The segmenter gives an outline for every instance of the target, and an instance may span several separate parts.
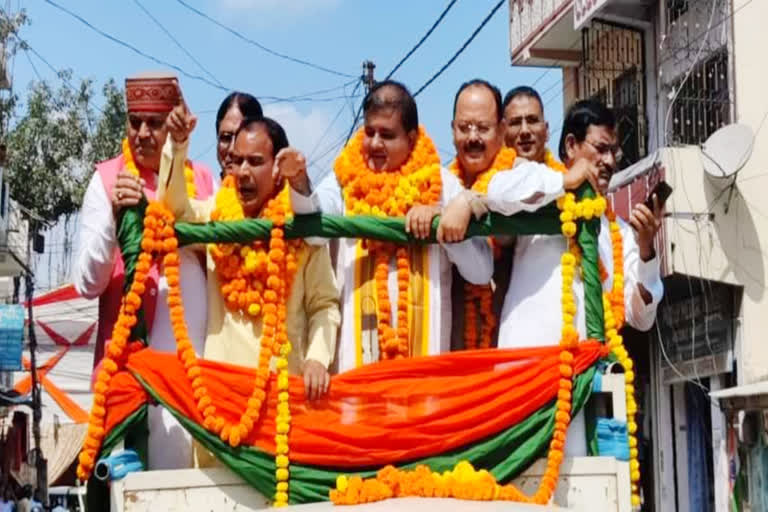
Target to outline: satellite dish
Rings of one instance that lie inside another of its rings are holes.
[[[719,179],[729,178],[736,174],[748,161],[752,153],[754,138],[752,129],[748,125],[735,123],[725,126],[714,132],[700,148],[704,156],[703,167],[706,173],[711,177]]]

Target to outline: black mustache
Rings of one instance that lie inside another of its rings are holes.
[[[485,149],[485,144],[479,141],[468,142],[464,147],[466,152],[467,151],[484,151]]]

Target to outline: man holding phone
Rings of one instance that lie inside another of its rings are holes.
[[[534,211],[588,181],[598,193],[605,195],[611,178],[621,157],[615,129],[615,119],[610,110],[600,103],[588,100],[578,102],[570,108],[565,117],[559,148],[560,157],[568,168],[565,173],[556,172],[542,164],[527,162],[516,167],[514,171],[495,175],[489,183],[487,197],[475,197],[471,203],[473,213],[478,214],[481,202],[489,209],[507,215],[525,211]],[[513,270],[501,317],[498,347],[503,348],[557,345],[561,335],[561,256],[566,249],[566,239],[560,235],[529,235],[518,237],[514,257]],[[625,311],[626,323],[642,331],[652,328],[663,291],[658,257],[654,249],[654,237],[661,225],[662,197],[651,197],[651,208],[641,203],[633,209],[628,223],[618,218],[619,229],[622,237]],[[613,287],[613,252],[609,221],[603,216],[598,241],[599,256],[604,272],[603,289],[607,291]],[[565,449],[567,456],[586,455],[583,413],[573,419]],[[577,310],[574,318],[581,340],[586,337],[583,282],[577,278],[573,285]],[[451,222],[469,215],[469,209],[461,216],[455,211],[448,212],[440,222]],[[458,202],[445,208],[452,211]]]

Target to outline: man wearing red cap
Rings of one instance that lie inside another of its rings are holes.
[[[170,74],[154,73],[128,78],[125,85],[127,113],[126,134],[120,155],[97,165],[84,197],[81,216],[79,253],[73,274],[74,285],[80,294],[87,298],[99,298],[99,314],[94,366],[101,360],[118,314],[124,285],[124,267],[116,235],[116,229],[121,210],[137,204],[142,196],[136,191],[120,185],[122,181],[137,175],[147,198],[154,199],[163,145],[167,137],[166,119],[170,111],[183,100],[176,77]],[[198,257],[191,251],[181,250],[181,277],[185,284],[183,294],[190,337],[201,345],[195,349],[201,354],[206,331],[205,272]],[[144,299],[149,342],[155,349],[176,352],[166,301],[167,284],[154,267],[150,274]],[[159,451],[150,448],[150,466],[156,469],[183,467],[191,465],[191,450],[178,449],[190,443],[169,438],[181,435],[183,428],[172,429],[170,419],[158,412],[150,415],[150,447],[153,435],[165,434],[166,438],[157,445],[168,447]],[[188,193],[199,199],[205,199],[213,193],[211,173],[207,167],[197,163],[187,162],[185,175]]]

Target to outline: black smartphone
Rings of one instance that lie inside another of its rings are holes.
[[[653,200],[654,194],[658,199],[659,207],[662,208],[669,197],[673,191],[672,187],[668,185],[665,181],[660,181],[654,188],[644,203],[647,208],[652,211],[654,206]]]

